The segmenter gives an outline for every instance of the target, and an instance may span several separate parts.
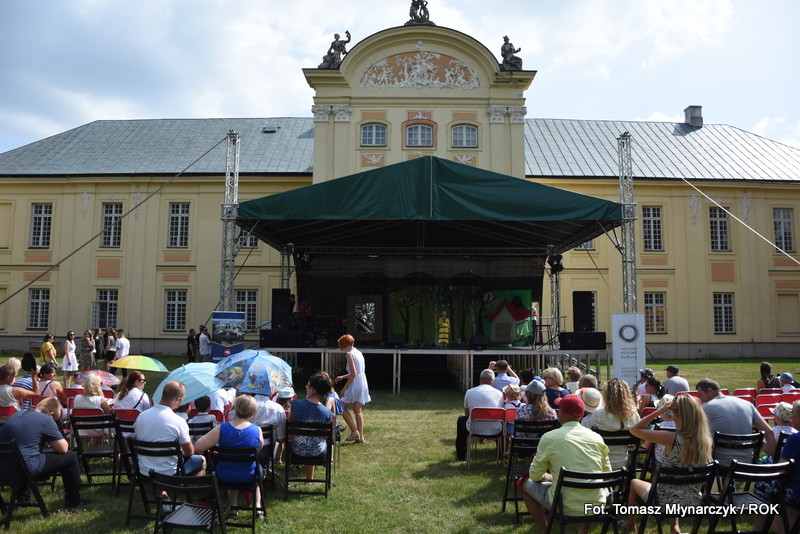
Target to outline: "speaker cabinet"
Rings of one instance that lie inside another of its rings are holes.
[[[487,339],[485,335],[473,335],[472,338],[470,347],[472,351],[473,350],[481,351],[486,349],[487,343]]]
[[[260,332],[260,348],[273,348],[292,347],[296,348],[304,346],[300,330],[278,330],[262,329]]]
[[[290,290],[282,288],[272,288],[272,313],[271,317],[272,325],[272,330],[285,330],[289,328],[291,311],[290,294]]]
[[[606,332],[561,332],[559,335],[559,345],[561,350],[604,350],[607,348],[606,341]]]
[[[394,334],[389,334],[387,341],[387,345],[394,348],[404,348],[405,339],[403,334],[392,333]]]

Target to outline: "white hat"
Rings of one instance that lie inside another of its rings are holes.
[[[581,388],[577,393],[582,399],[585,405],[585,412],[592,413],[599,408],[603,408],[603,401],[601,393],[595,388],[588,387],[586,388]]]

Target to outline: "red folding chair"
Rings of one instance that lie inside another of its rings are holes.
[[[82,388],[64,388],[65,395],[69,398],[73,398],[79,395],[83,394],[83,392],[84,392]]]
[[[217,420],[217,422],[221,424],[224,420],[224,415],[222,411],[218,410],[209,410],[208,414],[213,415],[214,415]]]
[[[117,419],[124,421],[135,421],[141,413],[139,410],[129,409],[112,409],[112,414],[114,414]]]
[[[104,389],[102,391],[103,395],[106,399],[110,399],[114,398],[115,394],[116,393],[112,390],[108,390]]]
[[[693,390],[691,391],[686,391],[678,392],[675,396],[689,395],[694,397],[699,398],[699,394],[697,391]]]
[[[770,420],[774,419],[774,415],[771,410],[778,404],[762,404],[757,406],[757,409],[760,415],[766,420]]]
[[[785,392],[782,396],[782,401],[791,404],[796,400],[800,399],[800,391],[793,390],[793,391],[786,393]]]
[[[723,395],[730,395],[730,393],[728,389],[726,388],[721,388],[720,391]]]
[[[738,388],[734,390],[733,394],[736,396],[749,395],[754,397],[758,394],[755,388]]]
[[[783,394],[759,394],[756,398],[756,407],[764,404],[769,405],[774,405],[782,401]]]
[[[783,394],[783,390],[780,388],[762,388],[757,391],[758,396],[759,395],[764,394]]]
[[[225,412],[224,418],[226,422],[230,422],[232,416],[235,416],[235,410],[231,409],[227,409]]]
[[[654,407],[645,407],[642,412],[641,417],[643,418],[655,412],[658,408]]]
[[[42,396],[38,395],[36,395],[30,399],[31,403],[31,407],[35,407],[41,402],[49,397]]]
[[[755,397],[751,395],[733,395],[737,398],[743,399],[752,404],[755,404]]]
[[[0,418],[6,419],[11,416],[15,414],[18,410],[16,407],[12,406],[0,406]]]
[[[476,448],[479,442],[492,440],[496,442],[497,454],[498,459],[501,459],[504,448],[505,434],[506,410],[503,408],[478,407],[470,409],[469,424],[469,432],[467,454],[467,466],[470,466],[471,456],[471,449]],[[490,434],[479,434],[474,432],[475,422],[499,423],[500,427],[499,432]]]

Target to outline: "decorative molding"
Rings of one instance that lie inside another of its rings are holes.
[[[691,213],[691,222],[696,225],[699,208],[699,197],[695,195],[691,195],[693,196],[688,197],[688,203]]]
[[[348,105],[336,105],[331,107],[334,114],[334,122],[349,122],[352,111],[352,107]]]
[[[510,116],[510,123],[524,123],[527,111],[526,107],[522,106],[516,106],[512,107],[508,107],[508,112]]]
[[[140,204],[144,200],[145,194],[141,191],[140,186],[136,186],[136,188],[132,196],[133,200],[133,205],[136,206]],[[138,221],[140,217],[141,211],[141,206],[139,206],[135,209],[134,216],[136,221]]]
[[[739,201],[742,212],[742,220],[747,223],[749,223],[749,217],[752,206],[753,201],[751,196],[746,192],[745,195],[739,198]]]
[[[456,154],[453,156],[453,160],[459,163],[472,166],[477,166],[477,156],[474,154]]]
[[[362,166],[373,166],[377,167],[384,165],[385,154],[362,154]]]
[[[505,123],[505,117],[508,113],[509,108],[501,106],[490,106],[486,109],[489,116],[489,123]]]
[[[437,88],[453,88],[472,89],[480,87],[478,76],[475,69],[462,61],[452,57],[437,53],[427,51],[421,40],[415,45],[416,52],[407,52],[375,61],[365,70],[360,83],[360,87],[388,88],[393,87],[407,87],[419,89],[432,87]]]
[[[81,213],[84,221],[87,217],[92,194],[89,192],[84,190],[79,193],[79,195],[81,206]]]
[[[314,118],[314,122],[327,122],[333,110],[331,105],[312,105],[311,110]]]

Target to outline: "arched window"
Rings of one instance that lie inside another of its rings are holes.
[[[477,136],[478,128],[471,125],[463,124],[452,127],[452,147],[457,148],[474,148],[478,146]]]
[[[429,147],[433,146],[433,127],[425,124],[414,124],[407,127],[406,134],[406,146],[411,147]]]
[[[382,124],[373,123],[371,124],[366,124],[361,127],[361,146],[387,146],[387,130],[386,126]]]

